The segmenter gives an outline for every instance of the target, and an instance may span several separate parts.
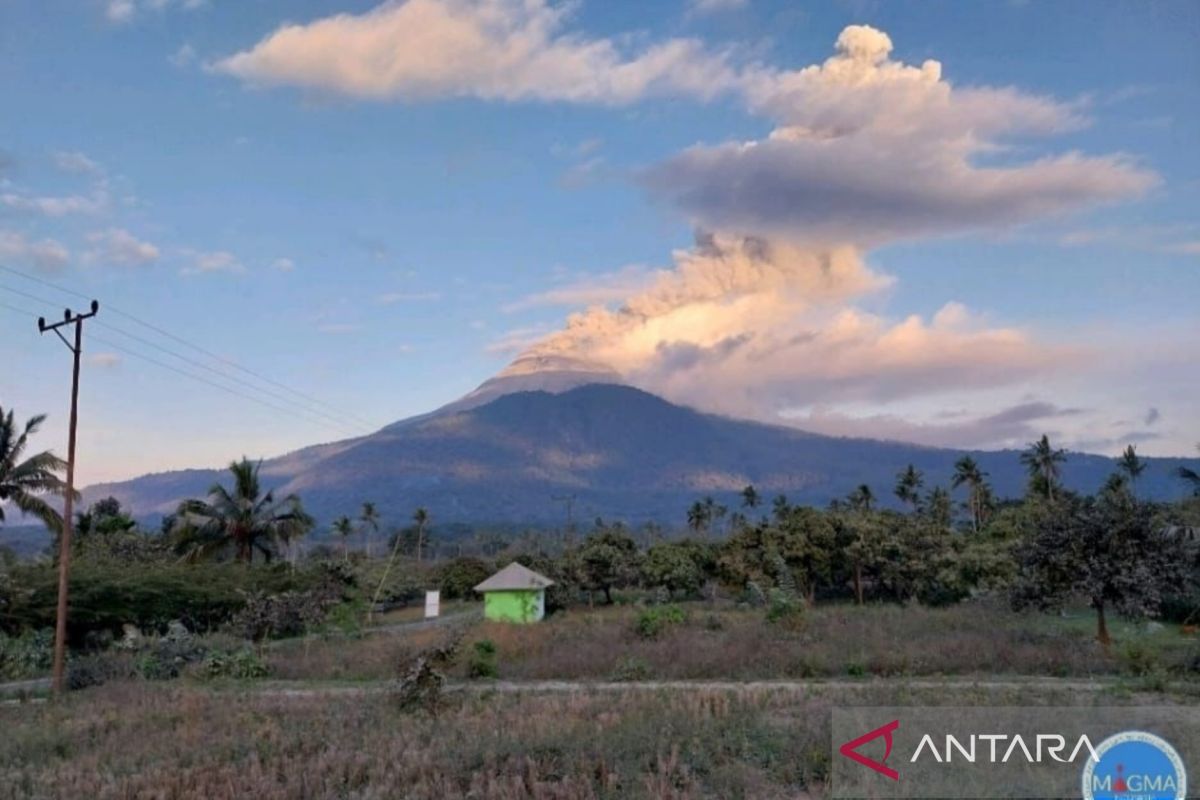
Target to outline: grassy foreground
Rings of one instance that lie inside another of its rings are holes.
[[[463,650],[469,652],[474,642],[487,639],[496,645],[498,678],[510,680],[758,680],[850,677],[1027,676],[1043,677],[1148,676],[1194,680],[1200,667],[1200,643],[1195,635],[1182,635],[1179,626],[1114,621],[1114,645],[1106,651],[1095,642],[1093,616],[1085,609],[1064,617],[1011,611],[992,603],[967,603],[945,608],[833,605],[816,607],[795,624],[770,623],[759,610],[696,602],[678,605],[683,618],[648,631],[638,625],[645,610],[636,607],[578,608],[552,616],[539,625],[517,626],[477,622],[468,628]],[[444,634],[436,628],[409,632],[400,637],[370,635],[357,639],[311,640],[279,643],[266,654],[274,678],[296,680],[380,680],[393,678],[397,661],[437,642]],[[456,677],[467,677],[461,659]]]
[[[1096,705],[1191,702],[1195,699],[1105,692],[1077,692],[1035,687],[993,692],[965,687],[913,690],[899,684],[830,689],[577,693],[553,695],[450,694],[439,716],[401,713],[386,694],[289,696],[244,689],[218,691],[187,685],[113,684],[70,696],[62,703],[0,707],[0,799],[53,798],[192,800],[253,797],[262,800],[313,798],[451,798],[572,800],[586,798],[771,798],[822,797],[830,767],[829,710],[838,704],[1011,704]]]

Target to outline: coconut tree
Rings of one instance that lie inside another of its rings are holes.
[[[1044,492],[1047,499],[1052,500],[1061,475],[1060,466],[1066,459],[1066,452],[1062,449],[1057,449],[1052,446],[1047,435],[1043,435],[1038,441],[1030,444],[1020,457],[1020,461],[1026,468],[1031,480],[1031,490],[1038,492]]]
[[[418,507],[414,512],[413,517],[413,521],[416,527],[416,553],[418,564],[422,559],[422,552],[425,536],[425,531],[430,519],[429,511],[423,507]]]
[[[373,502],[363,502],[359,520],[363,527],[365,542],[366,557],[370,558],[372,554],[372,534],[377,534],[379,529],[380,516]]]
[[[990,495],[990,489],[985,481],[987,473],[981,470],[976,461],[970,456],[963,456],[955,463],[954,472],[951,481],[952,488],[956,489],[965,484],[968,488],[968,499],[966,504],[972,520],[972,527],[975,532],[979,531]]]
[[[354,534],[354,525],[348,516],[343,515],[334,520],[331,527],[334,533],[341,539],[344,561],[348,561],[348,538]]]
[[[847,498],[847,503],[853,510],[870,511],[874,503],[875,499],[873,492],[867,484],[860,484]]]
[[[753,509],[758,507],[761,503],[762,499],[758,492],[753,485],[748,485],[741,491],[742,505],[743,508]]]
[[[687,523],[689,528],[696,534],[700,534],[706,531],[711,521],[710,510],[705,504],[700,501],[695,501],[689,508],[687,514]]]
[[[269,561],[276,552],[277,545],[287,543],[309,531],[315,522],[303,509],[299,498],[294,493],[276,501],[273,491],[263,492],[259,478],[259,464],[244,459],[230,463],[229,470],[233,480],[232,490],[216,482],[209,490],[207,500],[191,499],[182,502],[176,514],[175,531],[178,537],[178,547],[191,559],[207,558],[230,551],[239,562],[251,563],[256,550]]]
[[[1118,469],[1126,475],[1129,481],[1131,490],[1136,488],[1137,481],[1140,476],[1145,470],[1147,466],[1146,462],[1137,456],[1135,446],[1130,443],[1117,460]]]
[[[66,463],[48,450],[22,458],[29,443],[30,437],[38,431],[47,416],[38,415],[26,421],[23,427],[17,425],[12,409],[6,412],[0,405],[0,523],[4,522],[4,503],[10,503],[21,512],[39,518],[51,532],[59,533],[62,527],[62,516],[46,502],[45,495],[64,495],[67,486],[57,475],[66,468]]]
[[[921,490],[924,483],[923,474],[912,464],[908,464],[906,469],[897,475],[897,482],[894,492],[901,502],[910,506],[914,511],[919,508],[921,500]]]
[[[1200,473],[1190,468],[1181,466],[1175,471],[1177,476],[1191,485],[1193,492],[1193,496],[1200,497]],[[1200,450],[1200,444],[1198,444],[1196,449]]]

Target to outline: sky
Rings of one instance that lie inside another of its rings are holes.
[[[1144,456],[1194,454],[1200,433],[1200,7],[1192,2],[881,2],[434,0],[343,2],[183,0],[8,0],[0,5],[0,407],[50,415],[34,445],[65,453],[71,354],[34,321],[98,298],[102,311],[86,328],[81,396],[80,483],[267,455],[362,433],[457,399],[519,356],[618,371],[630,383],[698,408],[823,432],[971,448],[1018,447],[1045,432],[1066,448],[1113,454],[1132,442]]]

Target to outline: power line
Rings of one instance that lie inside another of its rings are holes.
[[[309,408],[286,396],[257,386],[250,382],[225,373],[202,362],[195,360],[169,348],[164,347],[152,341],[111,325],[98,322],[95,324],[183,361],[218,376],[223,379],[246,387],[288,404],[299,411],[326,419],[341,428],[358,432],[356,427],[348,425],[341,419],[315,408]]]
[[[335,418],[330,417],[331,422],[313,415],[322,413],[312,409],[297,407],[283,407],[175,366],[153,358],[110,340],[92,334],[91,340],[115,349],[126,354],[234,395],[260,404],[272,409],[292,416],[307,422],[317,424],[355,436],[363,435],[359,431],[342,423]],[[215,372],[221,379],[238,381],[232,376],[227,376],[203,364],[178,355],[149,341],[134,337],[153,347],[175,355],[188,363]],[[39,315],[26,309],[0,302],[1,306],[37,319]],[[21,292],[15,292],[31,299],[47,302],[40,298]],[[126,333],[106,324],[104,327],[122,333]],[[256,391],[266,391],[247,383],[250,388]],[[14,291],[5,286],[0,285],[0,289]]]
[[[21,314],[29,316],[36,319],[39,315],[26,309],[25,309],[10,305],[6,303],[0,302],[0,307],[6,308]]]
[[[106,305],[106,310],[123,317],[156,333],[199,352],[209,358],[305,400],[310,404],[315,404],[348,419],[353,419],[372,430],[382,427],[377,423],[355,414],[349,413],[318,398],[284,384],[243,366],[234,361],[187,340],[171,332],[111,305]],[[86,299],[85,295],[46,280],[0,264],[0,269],[25,279],[69,295]],[[53,302],[16,290],[9,290],[52,306]],[[245,384],[258,391],[270,394],[267,390],[249,384]],[[111,330],[116,330],[106,325]]]
[[[200,382],[228,393],[309,422],[356,435],[361,435],[352,429],[330,423],[318,418],[314,418],[294,409],[278,405],[188,371],[133,350],[112,341],[93,335],[90,339],[126,354]]]

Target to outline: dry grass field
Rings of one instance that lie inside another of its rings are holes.
[[[797,624],[784,625],[768,622],[761,612],[697,602],[680,606],[685,618],[648,636],[638,628],[642,609],[634,607],[580,608],[554,615],[539,625],[521,626],[476,622],[468,626],[463,650],[484,639],[496,644],[498,677],[507,680],[747,680],[884,677],[991,676],[1077,677],[1157,675],[1188,678],[1200,667],[1200,643],[1195,635],[1182,636],[1178,627],[1115,622],[1113,628],[1115,643],[1107,652],[1095,642],[1091,616],[1083,610],[1064,618],[1033,613],[1018,614],[993,604],[970,603],[944,608],[831,605],[814,608]],[[280,643],[267,654],[274,678],[294,680],[376,680],[392,678],[397,661],[445,638],[440,629],[423,629],[397,636],[369,635],[356,639],[311,640]],[[463,663],[455,675],[466,677]]]
[[[580,692],[553,695],[452,693],[437,715],[401,712],[388,694],[312,693],[298,696],[246,688],[217,690],[184,684],[113,684],[70,695],[64,702],[0,707],[0,800],[85,797],[91,800],[210,800],[217,798],[296,799],[305,798],[473,800],[621,798],[791,798],[823,795],[830,764],[829,711],[838,704],[1039,704],[1068,705],[1190,702],[1189,698],[1119,692],[1079,692],[1036,687],[999,691],[965,687],[915,690],[892,682],[856,687],[740,691]]]

